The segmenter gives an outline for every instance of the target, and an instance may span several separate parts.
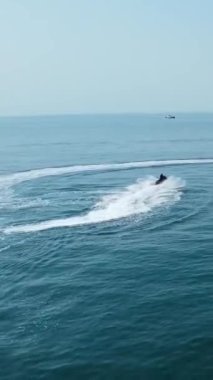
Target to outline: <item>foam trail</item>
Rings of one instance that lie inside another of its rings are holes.
[[[123,190],[116,193],[105,196],[98,202],[90,212],[84,215],[61,219],[50,220],[35,224],[8,227],[3,231],[6,233],[23,233],[41,231],[54,228],[67,227],[71,227],[89,224],[102,223],[102,222],[111,221],[139,214],[144,214],[157,207],[172,203],[179,200],[181,196],[181,190],[184,185],[184,183],[179,179],[171,177],[162,184],[158,186],[153,185],[153,179],[149,179],[144,181],[139,181],[134,184],[129,186]]]
[[[0,187],[10,187],[19,183],[44,177],[53,176],[58,176],[66,174],[74,174],[84,172],[91,172],[113,170],[121,170],[139,168],[159,167],[168,166],[186,165],[201,164],[213,164],[213,159],[189,159],[183,160],[179,159],[177,160],[168,160],[150,161],[132,162],[112,164],[86,165],[82,165],[62,167],[48,168],[32,170],[6,175],[0,175]]]

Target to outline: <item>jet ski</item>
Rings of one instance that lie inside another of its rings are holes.
[[[167,177],[165,175],[161,174],[158,180],[156,180],[155,185],[158,185],[162,183],[166,180],[167,180]]]

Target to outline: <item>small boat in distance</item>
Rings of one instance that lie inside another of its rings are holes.
[[[165,116],[165,118],[170,119],[175,119],[175,116],[170,114],[169,114]]]

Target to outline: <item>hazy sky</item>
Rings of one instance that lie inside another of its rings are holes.
[[[207,0],[0,0],[0,115],[119,112],[164,112],[187,111],[213,111],[213,0]]]

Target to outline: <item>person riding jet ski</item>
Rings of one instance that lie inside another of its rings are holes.
[[[164,182],[167,178],[165,175],[161,174],[160,175],[159,179],[155,182],[155,185],[158,185]]]

